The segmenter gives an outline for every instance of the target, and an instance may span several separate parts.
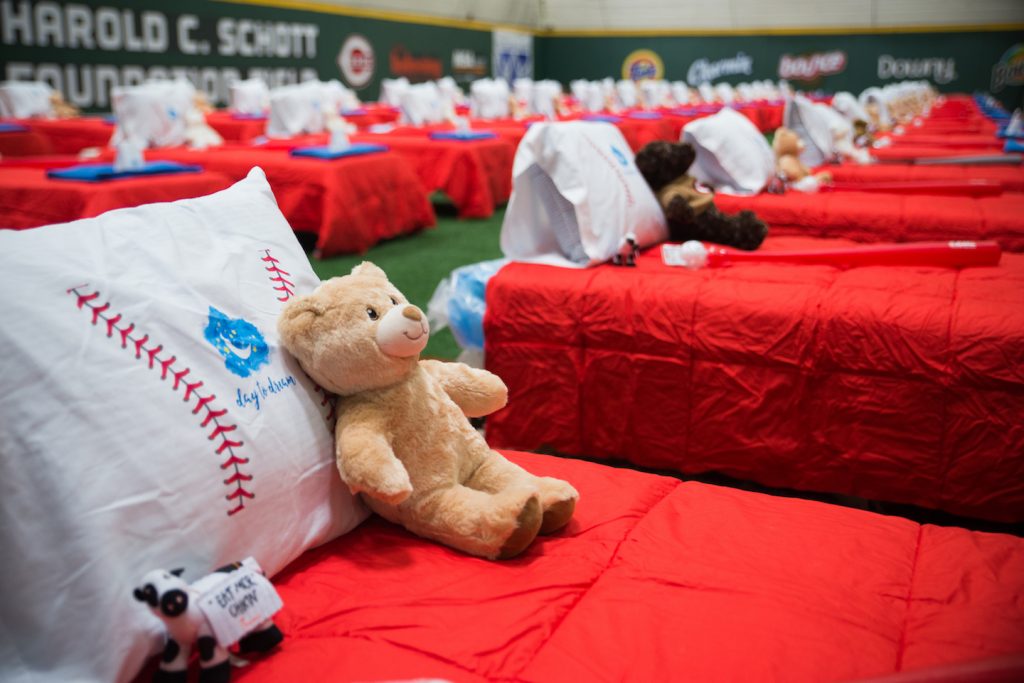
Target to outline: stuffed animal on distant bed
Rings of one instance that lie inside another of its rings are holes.
[[[777,171],[781,179],[789,186],[801,191],[815,192],[821,184],[831,182],[831,174],[826,172],[813,173],[799,158],[806,145],[796,132],[786,127],[779,127],[774,134],[772,147],[776,157]]]
[[[378,514],[418,535],[474,555],[492,559],[513,557],[527,548],[537,535],[555,532],[569,523],[579,494],[571,485],[558,479],[534,476],[491,449],[467,418],[484,416],[506,405],[507,389],[497,375],[462,364],[418,359],[430,333],[425,314],[405,298],[379,267],[365,261],[345,276],[325,281],[312,294],[292,300],[283,310],[277,324],[283,344],[316,383],[339,396],[336,435],[337,464],[342,480]]]
[[[749,250],[757,249],[768,234],[768,227],[751,211],[745,210],[733,215],[723,214],[714,206],[714,191],[699,184],[694,177],[686,174],[697,156],[693,146],[687,143],[658,141],[649,143],[636,154],[635,162],[643,177],[656,195],[665,215],[671,242],[698,240]]]
[[[217,642],[213,629],[198,602],[207,591],[215,588],[229,575],[243,569],[243,564],[234,562],[190,584],[180,578],[183,570],[152,570],[143,577],[141,586],[134,589],[133,594],[136,600],[147,605],[153,614],[165,624],[167,639],[160,663],[153,676],[153,683],[186,683],[188,666],[193,645],[198,644],[200,670],[199,683],[228,683],[231,673],[228,651]],[[238,653],[267,652],[283,641],[283,635],[271,619],[263,619],[247,629],[249,633],[238,641]]]

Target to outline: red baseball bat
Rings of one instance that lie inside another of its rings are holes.
[[[680,245],[663,245],[663,260],[670,265],[684,265],[691,268],[714,267],[746,263],[774,263],[778,262],[846,267],[881,265],[908,266],[925,266],[957,268],[998,265],[1002,250],[996,241],[933,241],[895,244],[853,246],[818,250],[764,251],[744,251],[713,244],[690,241]]]

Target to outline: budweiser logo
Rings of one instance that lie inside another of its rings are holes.
[[[810,81],[822,76],[840,73],[844,70],[847,62],[847,57],[845,52],[838,50],[828,52],[814,53],[807,55],[781,55],[778,69],[779,77],[787,80]]]

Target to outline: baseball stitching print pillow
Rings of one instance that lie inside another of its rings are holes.
[[[333,459],[333,406],[277,343],[276,318],[285,301],[320,284],[278,207],[263,172],[257,168],[233,187],[208,197],[114,211],[95,218],[23,232],[0,231],[0,271],[3,275],[0,334],[0,551],[4,556],[0,582],[0,680],[127,680],[163,645],[160,624],[132,595],[132,589],[150,569],[185,567],[185,580],[193,580],[227,562],[253,555],[270,576],[306,549],[354,528],[367,514],[341,484]]]

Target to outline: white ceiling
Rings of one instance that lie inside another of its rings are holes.
[[[953,25],[971,26],[1024,23],[1024,0],[564,0],[563,0],[318,0],[340,6],[518,26],[538,31],[691,30],[728,30],[790,28],[854,28]]]

